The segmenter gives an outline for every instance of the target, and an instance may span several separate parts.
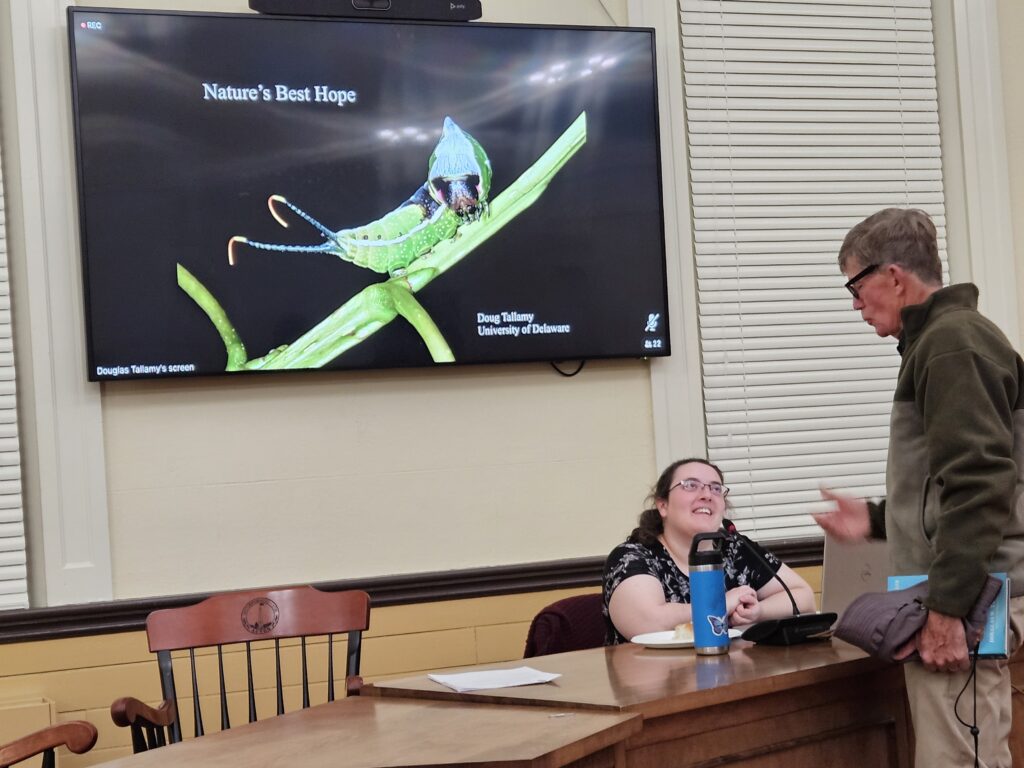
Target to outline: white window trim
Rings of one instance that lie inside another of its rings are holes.
[[[2,419],[0,442],[0,610],[28,607],[26,550],[21,478],[21,467],[17,417],[16,376],[14,361],[10,301],[8,258],[5,216],[5,201],[0,197],[0,378],[4,379],[0,392],[0,415]],[[0,156],[0,196],[3,190],[3,164]]]
[[[10,44],[8,55],[0,54],[5,96],[3,115],[7,188],[11,203],[8,207],[8,239],[14,298],[15,347],[18,353],[19,419],[22,429],[23,490],[29,541],[30,591],[33,606],[79,603],[111,599],[112,587],[100,385],[87,382],[77,218],[65,7],[64,0],[11,0],[0,7]]]
[[[662,159],[663,202],[665,213],[669,316],[672,353],[669,357],[651,359],[650,367],[655,455],[659,471],[677,458],[706,455],[706,433],[700,364],[695,268],[690,217],[687,212],[690,204],[687,153],[685,141],[682,66],[678,9],[676,3],[659,0],[628,0],[629,25],[655,28]]]
[[[1015,348],[1020,349],[1020,331],[1013,236],[1010,209],[1010,195],[998,31],[995,0],[952,0],[952,8],[958,80],[960,147],[963,158],[963,180],[967,233],[967,254],[970,278],[980,289],[980,309],[1001,328]]]

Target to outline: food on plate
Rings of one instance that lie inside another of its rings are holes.
[[[689,642],[694,641],[693,626],[692,622],[688,622],[677,625],[674,630],[673,639],[678,641]]]

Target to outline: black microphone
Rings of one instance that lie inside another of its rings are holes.
[[[742,536],[731,521],[725,520],[722,529],[727,540],[737,543],[756,559],[759,564],[772,573],[790,600],[793,610],[793,616],[763,621],[752,625],[745,629],[741,636],[745,640],[768,645],[791,645],[816,640],[822,640],[830,638],[832,634],[831,628],[837,618],[836,612],[801,614],[791,590],[775,569],[771,567],[759,551]]]
[[[783,579],[779,576],[776,570],[771,567],[759,552],[746,541],[739,533],[735,525],[730,520],[724,520],[722,528],[727,540],[734,541],[743,546],[746,552],[753,555],[758,562],[769,571],[772,572],[773,576],[780,584],[791,602],[794,616],[800,615],[800,611],[793,595],[790,589]]]

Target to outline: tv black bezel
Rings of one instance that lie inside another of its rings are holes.
[[[546,363],[553,365],[567,361],[608,360],[641,360],[671,356],[671,342],[668,288],[667,247],[662,143],[658,86],[656,31],[651,27],[595,25],[542,24],[499,22],[398,19],[244,12],[197,11],[150,8],[119,8],[71,5],[66,8],[70,79],[70,89],[76,180],[76,211],[78,216],[79,256],[81,263],[85,341],[88,382],[183,379],[260,374],[381,371],[411,369],[430,369],[468,366]],[[85,182],[81,158],[81,133],[78,99],[78,82],[75,49],[75,16],[91,13],[104,14],[264,19],[269,22],[288,20],[329,24],[353,23],[413,26],[478,27],[522,29],[644,32],[650,36],[650,65],[654,130],[655,168],[660,226],[659,235],[662,257],[660,261],[661,295],[664,311],[664,347],[641,354],[607,354],[576,356],[535,356],[516,357],[505,360],[456,360],[452,362],[397,362],[389,365],[291,368],[267,370],[262,369],[203,371],[162,374],[158,375],[132,374],[113,376],[97,376],[93,345],[92,298],[89,289],[89,261],[87,250]]]

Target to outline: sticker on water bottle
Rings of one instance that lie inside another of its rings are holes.
[[[728,633],[728,626],[725,615],[721,616],[708,615],[707,619],[710,625],[712,634],[715,636],[726,636]]]

